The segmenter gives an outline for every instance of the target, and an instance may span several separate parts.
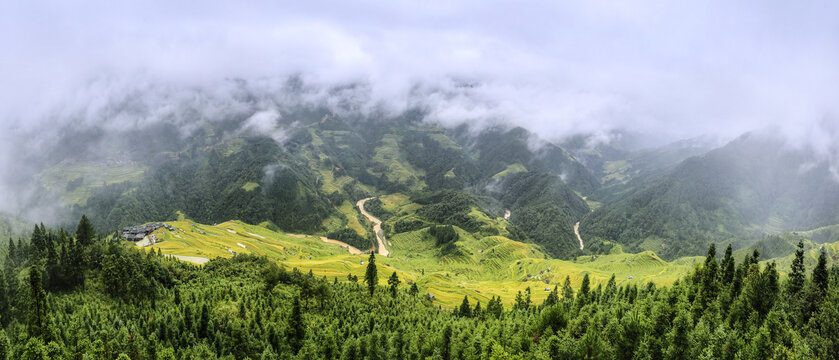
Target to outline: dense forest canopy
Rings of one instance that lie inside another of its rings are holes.
[[[214,259],[201,268],[150,252],[132,249],[113,239],[97,235],[89,220],[82,217],[74,234],[37,225],[27,241],[10,241],[0,282],[0,358],[17,359],[217,359],[382,359],[389,358],[422,359],[680,359],[703,358],[726,359],[836,359],[839,349],[839,267],[829,267],[823,251],[815,267],[805,268],[801,243],[790,269],[778,269],[774,262],[760,264],[758,251],[735,260],[730,245],[720,259],[712,244],[703,264],[671,286],[637,285],[617,286],[614,276],[606,283],[590,284],[587,274],[579,288],[556,285],[541,305],[531,301],[531,289],[519,293],[511,307],[494,298],[484,305],[466,297],[458,308],[442,309],[415,284],[403,283],[396,275],[376,272],[375,254],[369,257],[364,287],[357,277],[325,278],[286,269],[267,259],[248,255]],[[451,242],[452,231],[446,226],[433,228],[438,242]]]

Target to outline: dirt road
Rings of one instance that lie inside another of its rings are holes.
[[[578,221],[574,226],[574,232],[576,236],[579,241],[580,245],[580,249],[583,250],[584,248],[584,244],[579,232],[579,228],[580,222]]]
[[[374,231],[376,235],[378,243],[378,254],[384,256],[388,256],[389,252],[385,245],[385,240],[383,232],[381,228],[382,221],[365,211],[364,204],[369,200],[373,199],[373,196],[368,198],[362,199],[357,202],[357,205],[361,213],[366,217],[372,222],[374,223]]]
[[[358,249],[357,248],[343,242],[337,240],[329,239],[325,237],[320,237],[320,239],[324,242],[338,245],[347,249],[349,253],[356,255],[360,254],[363,252]]]

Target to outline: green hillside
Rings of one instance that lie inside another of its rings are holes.
[[[583,220],[580,230],[586,238],[622,243],[629,251],[656,250],[665,258],[700,254],[710,242],[732,242],[738,247],[746,246],[759,239],[764,234],[810,229],[839,223],[839,186],[825,163],[816,161],[811,154],[782,146],[777,140],[751,133],[704,155],[687,159],[665,176],[634,187],[605,203],[590,216]]]
[[[651,252],[635,254],[616,253],[597,256],[584,256],[571,260],[547,259],[540,247],[512,240],[503,236],[477,236],[458,228],[457,251],[443,255],[426,228],[418,230],[394,234],[389,240],[391,255],[377,259],[381,271],[398,273],[401,279],[417,283],[434,296],[440,304],[449,307],[455,307],[464,295],[486,302],[494,296],[500,296],[505,304],[512,304],[517,292],[532,288],[534,301],[541,302],[548,293],[542,289],[561,285],[567,275],[577,287],[587,273],[594,284],[604,283],[615,273],[618,285],[654,283],[661,285],[669,284],[693,269],[695,263],[701,262],[701,258],[681,259],[677,262],[665,262]],[[211,226],[184,220],[166,223],[176,228],[174,232],[162,228],[153,233],[159,240],[156,244],[140,248],[178,256],[182,260],[200,264],[217,257],[230,258],[236,253],[266,256],[288,267],[344,281],[349,273],[363,278],[368,254],[353,255],[340,245],[324,242],[320,236],[283,233],[237,221],[230,221]],[[503,224],[503,219],[496,219],[497,224]],[[383,277],[380,284],[386,285]]]

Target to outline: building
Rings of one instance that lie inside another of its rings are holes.
[[[125,240],[132,241],[139,241],[141,240],[156,230],[162,227],[170,228],[164,224],[160,223],[152,223],[143,225],[127,227],[123,228],[122,236]]]

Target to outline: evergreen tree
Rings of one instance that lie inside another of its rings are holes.
[[[803,288],[806,282],[806,276],[804,262],[804,246],[803,241],[799,241],[795,252],[795,256],[792,262],[791,269],[788,277],[787,288],[788,295],[792,298],[797,297]]]
[[[556,286],[548,295],[542,305],[543,308],[549,307],[558,303],[559,302],[558,293],[558,286]]]
[[[40,269],[35,265],[31,265],[29,272],[29,289],[30,301],[27,325],[28,334],[32,337],[36,337],[40,338],[46,335],[48,330],[47,323],[49,317],[46,299],[46,294],[42,287],[42,283]]]
[[[826,252],[822,249],[819,256],[818,262],[816,266],[813,270],[812,277],[813,286],[820,296],[822,296],[827,292],[829,279],[828,274],[826,259]]]
[[[96,235],[92,224],[89,220],[86,215],[82,215],[82,216],[76,230],[76,240],[83,246],[88,246],[92,244]]]
[[[419,290],[417,285],[415,282],[411,284],[411,286],[409,292],[410,295],[415,296],[419,293]]]
[[[471,317],[472,313],[470,305],[467,296],[464,296],[464,298],[460,306],[458,311],[458,315],[462,317]]]
[[[294,353],[297,353],[302,347],[305,336],[305,325],[303,319],[300,298],[296,297],[293,303],[291,316],[289,320],[289,343]]]
[[[590,280],[589,275],[590,274],[586,273],[583,278],[580,289],[580,297],[587,297],[589,293],[590,289]]]
[[[30,239],[30,244],[31,248],[30,257],[31,262],[34,263],[38,261],[42,255],[44,251],[45,245],[45,235],[41,227],[35,224],[33,232]]]
[[[390,286],[390,291],[392,296],[396,298],[398,286],[401,282],[398,277],[396,272],[394,271],[390,278],[389,277],[388,283]]]
[[[683,307],[678,310],[676,318],[673,323],[672,328],[668,336],[669,345],[667,348],[666,358],[677,360],[689,358],[690,344],[689,335],[690,331],[693,326],[689,311]]]
[[[367,283],[369,292],[371,296],[373,295],[376,287],[378,283],[378,279],[377,270],[375,262],[375,254],[371,252],[366,269],[365,278],[365,282]]]
[[[577,306],[581,308],[588,303],[591,296],[590,285],[590,280],[589,275],[590,274],[586,273],[583,278],[581,284],[579,293],[577,297]]]
[[[496,318],[498,318],[502,315],[503,311],[503,305],[501,301],[500,297],[495,296],[488,302],[486,310],[487,314],[490,314]]]
[[[717,293],[717,280],[718,276],[717,272],[718,268],[716,258],[716,252],[715,245],[713,242],[709,247],[702,273],[701,303],[700,304],[704,310],[710,303],[716,299]]]
[[[612,274],[607,284],[603,293],[603,297],[601,298],[601,302],[606,302],[610,301],[617,291],[616,285],[615,274]]]
[[[452,336],[453,331],[451,325],[446,325],[445,329],[444,329],[442,337],[440,346],[440,350],[441,356],[443,360],[450,360],[451,356]]]
[[[733,258],[733,254],[732,245],[729,243],[727,247],[722,261],[720,265],[721,269],[721,279],[722,284],[730,284],[733,280],[735,272],[735,262]]]
[[[574,291],[571,285],[570,278],[570,276],[566,276],[566,277],[563,284],[563,301],[573,301],[574,299]]]

